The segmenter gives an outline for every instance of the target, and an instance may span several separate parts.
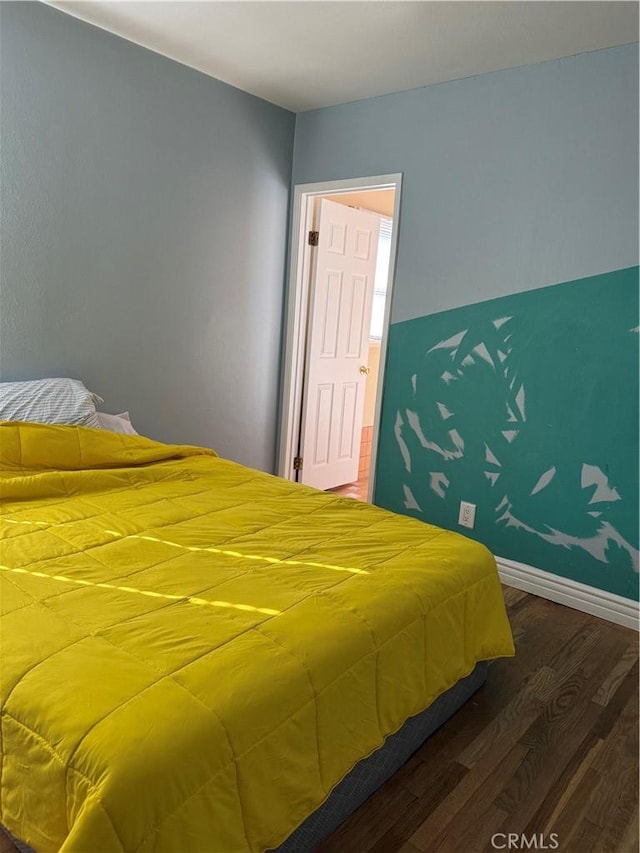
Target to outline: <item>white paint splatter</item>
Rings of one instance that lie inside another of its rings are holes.
[[[406,409],[407,419],[410,427],[413,431],[424,448],[431,450],[439,454],[445,459],[458,459],[463,457],[463,450],[464,444],[458,435],[455,430],[449,433],[450,438],[454,432],[462,446],[456,444],[457,450],[455,451],[444,449],[437,444],[426,437],[421,426],[419,416],[413,411]]]
[[[508,503],[508,499],[505,495],[500,502],[496,507],[496,511],[498,511]]]
[[[508,422],[519,422],[510,406],[506,404],[508,419],[507,417]]]
[[[495,364],[485,344],[482,342],[472,349],[478,356],[488,362],[491,366],[495,368]]]
[[[603,523],[595,535],[590,537],[581,537],[559,531],[548,526],[549,532],[542,532],[526,524],[512,514],[509,502],[506,511],[497,521],[506,521],[506,526],[524,530],[535,535],[551,544],[567,548],[578,547],[586,551],[599,561],[608,564],[607,551],[611,541],[629,553],[633,568],[637,573],[640,569],[640,552],[630,543],[608,522]]]
[[[468,367],[474,365],[475,361],[472,356],[469,353],[461,362],[462,366]]]
[[[457,449],[461,451],[460,456],[463,455],[462,451],[464,451],[464,441],[455,428],[454,430],[449,430],[449,435],[452,442]]]
[[[445,371],[440,377],[444,382],[448,384],[452,381],[456,381],[457,377],[448,371]]]
[[[426,352],[429,353],[440,348],[452,349],[457,348],[468,331],[468,329],[462,331],[448,339],[441,341]]]
[[[518,430],[508,430],[506,431],[502,431],[502,434],[509,443],[512,443],[517,436],[518,436],[519,432]]]
[[[492,321],[495,328],[498,329],[502,327],[505,323],[514,318],[510,317],[501,317],[503,318],[499,318]]]
[[[444,473],[440,472],[430,472],[430,487],[440,498],[445,499],[445,491],[450,482]]]
[[[586,463],[582,465],[581,480],[581,485],[583,489],[596,485],[595,491],[588,504],[609,501],[616,501],[622,499],[616,489],[611,487],[606,476],[598,466],[590,465]]]
[[[410,509],[416,509],[422,512],[422,509],[415,498],[410,488],[403,484],[403,487],[405,499],[404,504],[405,508]]]
[[[534,495],[544,489],[551,481],[556,474],[556,470],[555,466],[554,466],[543,473],[534,487],[530,493],[530,495]]]
[[[411,382],[414,398],[416,393],[417,374],[413,374],[411,377]]]
[[[485,450],[485,461],[496,465],[501,466],[500,462],[493,453],[486,443],[484,444]]]
[[[485,471],[484,474],[491,483],[492,486],[494,486],[496,482],[499,478],[500,476],[500,472],[491,472]]]
[[[602,516],[602,512],[598,511],[588,511],[588,514],[593,517],[596,518],[598,518]]]
[[[408,422],[410,427],[416,435],[423,447],[434,451],[444,456],[444,452],[440,446],[426,438],[424,434],[421,426],[419,417],[416,412],[407,409],[406,412]]]
[[[441,416],[443,420],[446,420],[454,415],[443,403],[437,402],[436,404],[439,410]]]
[[[507,359],[507,355],[499,349],[497,352],[500,362],[502,363]]]
[[[521,385],[519,390],[516,395],[516,404],[520,412],[523,421],[527,420],[526,419],[525,414],[525,391],[524,386]]]
[[[398,410],[394,427],[394,434],[405,464],[405,469],[411,474],[411,458],[408,447],[402,437],[402,427],[404,424],[403,418]]]

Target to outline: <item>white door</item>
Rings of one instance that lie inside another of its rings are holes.
[[[357,480],[366,382],[369,334],[379,229],[379,216],[321,198],[318,225],[319,236],[314,258],[308,332],[300,448],[302,482],[323,490]]]

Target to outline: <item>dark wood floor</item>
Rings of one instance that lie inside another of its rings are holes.
[[[634,632],[513,589],[504,588],[517,648],[517,658],[492,663],[486,685],[412,757],[408,763],[323,844],[318,853],[473,853],[508,848],[505,835],[497,835],[493,847],[490,838],[497,833],[526,835],[528,847],[520,840],[511,849],[556,849],[564,853],[638,853],[638,635]],[[0,834],[0,853],[18,853],[13,846]]]
[[[521,843],[512,849],[556,849],[564,853],[638,853],[638,637],[637,633],[511,588],[504,589],[516,643],[517,658],[492,663],[486,685],[320,848],[319,853],[461,853],[508,849],[504,834],[490,840],[495,833],[526,835],[530,848]]]

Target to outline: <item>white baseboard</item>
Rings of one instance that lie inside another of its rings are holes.
[[[573,580],[564,578],[525,564],[501,557],[495,557],[501,582],[507,585],[596,616],[629,628],[639,630],[640,604],[624,597],[594,588]]]

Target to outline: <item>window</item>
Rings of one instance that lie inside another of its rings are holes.
[[[393,220],[381,216],[375,276],[369,340],[380,341],[382,337],[390,260],[391,239]]]

